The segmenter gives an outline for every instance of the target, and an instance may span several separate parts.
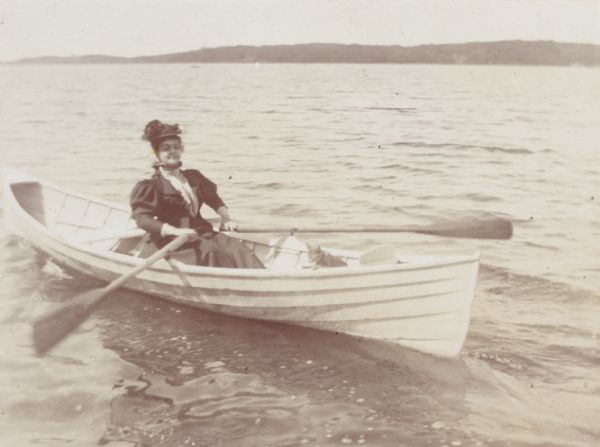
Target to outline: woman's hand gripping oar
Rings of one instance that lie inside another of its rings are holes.
[[[35,321],[33,325],[33,344],[37,355],[43,355],[65,338],[84,321],[103,300],[108,296],[110,292],[120,287],[131,278],[150,267],[155,263],[169,255],[195,236],[191,234],[182,234],[148,258],[140,265],[114,280],[105,287],[89,290],[60,305],[61,306]]]

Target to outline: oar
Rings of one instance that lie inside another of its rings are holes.
[[[301,227],[297,228],[279,227],[266,227],[240,226],[235,230],[240,233],[361,233],[398,233],[407,232],[459,238],[488,239],[510,239],[513,232],[512,221],[501,218],[485,218],[483,219],[466,219],[455,221],[446,221],[424,226],[411,226],[389,227],[376,226],[344,227]]]
[[[194,235],[181,235],[148,258],[140,265],[113,281],[105,287],[89,290],[60,305],[57,309],[38,319],[33,325],[33,341],[35,352],[42,356],[68,335],[88,317],[91,313],[108,295],[112,291],[120,287],[128,280],[167,256],[188,241]]]

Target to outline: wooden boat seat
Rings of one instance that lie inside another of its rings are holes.
[[[150,235],[147,233],[141,237],[135,238],[119,239],[114,245],[110,250],[117,253],[125,254],[129,254],[136,257],[139,257],[145,244],[148,242]]]

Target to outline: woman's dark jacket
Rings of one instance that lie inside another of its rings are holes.
[[[196,229],[199,234],[212,232],[212,225],[201,217],[200,213],[192,218],[189,213],[182,195],[163,177],[157,172],[151,178],[138,182],[133,189],[130,196],[130,202],[132,210],[132,216],[139,227],[149,232],[155,237],[159,235],[164,222],[176,227],[187,227]],[[188,181],[192,190],[197,195],[200,208],[204,202],[215,210],[224,205],[223,201],[217,193],[217,186],[198,171],[190,169],[181,171]]]

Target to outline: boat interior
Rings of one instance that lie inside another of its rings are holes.
[[[147,257],[153,252],[148,250],[149,235],[136,227],[135,222],[131,219],[129,210],[124,207],[104,201],[65,191],[59,188],[33,181],[11,184],[12,193],[22,209],[57,237],[75,245],[92,247],[96,249],[138,257]],[[311,268],[354,266],[367,263],[398,263],[394,256],[382,262],[381,255],[376,262],[371,259],[361,262],[360,253],[337,250],[320,250],[315,257],[308,249],[307,245],[293,235],[280,236],[269,239],[242,234],[232,233],[231,236],[236,237],[249,247],[267,268],[275,270],[293,270]],[[193,250],[183,248],[173,257],[181,262],[193,264]]]

